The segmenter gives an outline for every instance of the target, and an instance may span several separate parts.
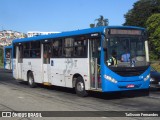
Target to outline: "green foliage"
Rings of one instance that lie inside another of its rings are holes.
[[[146,22],[147,30],[148,30],[149,40],[151,48],[149,49],[151,49],[153,53],[151,53],[156,55],[154,56],[158,56],[159,59],[160,57],[160,13],[156,13],[158,14],[152,14],[154,15],[150,16]]]
[[[124,16],[126,20],[124,24],[124,25],[133,26],[138,26],[147,28],[148,32],[148,38],[150,50],[150,59],[159,59],[160,57],[160,24],[160,0],[140,0],[135,3],[134,4],[132,9],[127,12]]]
[[[153,61],[158,59],[158,55],[156,54],[154,53],[156,52],[150,51],[149,55],[150,61]]]
[[[104,19],[104,18],[101,14],[100,17],[97,19],[94,20],[98,22],[95,24],[90,24],[90,28],[98,27],[103,26],[108,26],[109,22],[109,20],[108,19]]]
[[[153,61],[152,63],[151,61],[151,66],[156,70],[159,72],[160,72],[160,62],[158,61]]]
[[[134,2],[133,9],[129,10],[124,16],[126,20],[124,24],[125,25],[133,26],[137,26],[146,27],[145,24],[148,18],[149,17],[153,14],[156,13],[160,13],[160,0],[141,0],[137,1],[135,4]]]
[[[103,26],[108,26],[109,21],[107,20],[109,19],[103,19],[105,18],[101,15],[100,14],[100,18],[99,18],[94,21],[97,21],[96,27]]]
[[[95,24],[90,24],[90,28],[94,28],[95,26]]]

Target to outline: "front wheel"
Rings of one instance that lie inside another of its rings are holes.
[[[28,85],[32,88],[36,87],[36,85],[34,81],[34,76],[32,72],[29,72],[28,77]]]
[[[85,89],[85,85],[82,77],[78,77],[76,81],[75,88],[76,94],[81,97],[84,97],[88,95],[88,94]]]

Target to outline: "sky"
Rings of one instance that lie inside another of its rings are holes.
[[[139,0],[0,0],[0,30],[12,30],[26,33],[29,31],[33,31],[52,32],[57,31],[55,32],[70,31],[80,29],[89,28],[90,23],[95,23],[95,19],[99,18],[100,14],[101,15],[105,16],[103,17],[109,19],[109,25],[122,25],[125,21],[124,14],[126,14],[129,10],[133,8],[133,4]]]

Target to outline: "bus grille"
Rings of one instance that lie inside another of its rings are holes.
[[[121,76],[126,76],[124,77],[129,76],[137,76],[141,75],[144,71],[116,71],[114,72]]]
[[[129,68],[125,67],[116,67],[118,68],[114,67],[110,67],[111,70],[117,74],[121,76],[127,77],[128,76],[139,76],[145,72],[149,67],[150,66],[143,66],[141,67],[127,67]]]

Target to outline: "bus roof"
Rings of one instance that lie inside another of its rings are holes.
[[[137,29],[144,30],[144,28],[132,26],[101,26],[103,27],[98,27],[85,29],[72,31],[65,32],[53,34],[48,35],[44,35],[38,36],[27,38],[17,39],[13,40],[13,42],[11,43],[24,42],[32,41],[41,40],[55,38],[63,37],[72,36],[86,34],[94,33],[98,32],[103,34],[104,30],[104,29],[108,28],[123,29]]]
[[[4,49],[8,49],[11,48],[11,50],[13,46],[4,46]]]

